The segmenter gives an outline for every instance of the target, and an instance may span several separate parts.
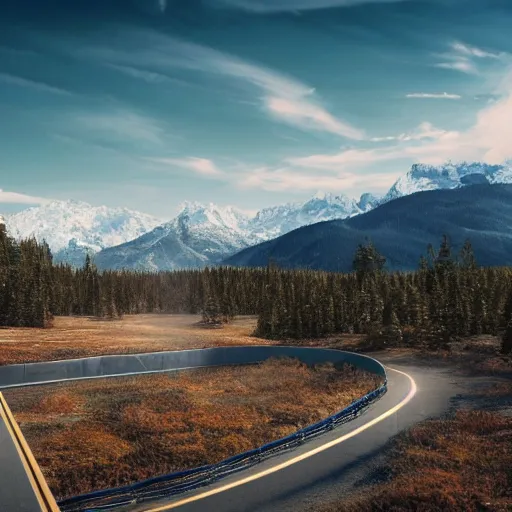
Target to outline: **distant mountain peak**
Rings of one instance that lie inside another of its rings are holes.
[[[177,215],[171,220],[163,224],[152,216],[122,208],[97,207],[78,200],[54,201],[6,217],[7,230],[15,237],[22,238],[33,236],[40,240],[45,239],[61,261],[81,264],[85,253],[108,252],[102,260],[106,266],[156,270],[215,264],[228,255],[257,243],[278,237],[303,226],[325,221],[355,217],[394,199],[417,192],[438,189],[451,189],[480,184],[512,183],[512,160],[499,165],[492,165],[479,162],[456,162],[448,161],[440,165],[418,163],[411,166],[410,170],[396,181],[385,196],[365,192],[358,198],[352,198],[340,191],[329,192],[319,191],[309,199],[263,208],[251,216],[234,206],[220,206],[210,202],[186,201],[181,203]]]
[[[441,189],[451,189],[476,183],[481,183],[485,180],[489,183],[512,183],[512,166],[506,163],[498,165],[479,162],[470,162],[464,161],[456,162],[448,161],[440,165],[434,165],[418,163],[413,165],[408,173],[400,177],[390,189],[384,198],[383,203],[399,197],[421,191]],[[481,176],[477,179],[467,179],[471,175]]]
[[[149,215],[124,208],[111,208],[104,206],[96,207],[82,201],[70,200],[63,201],[55,200],[40,206],[32,207],[15,214],[6,217],[6,227],[11,236],[18,238],[27,238],[33,236],[40,241],[45,240],[58,259],[61,252],[65,261],[70,250],[76,255],[72,258],[80,258],[75,249],[79,247],[95,252],[107,247],[121,244],[138,237],[161,224],[161,220]]]

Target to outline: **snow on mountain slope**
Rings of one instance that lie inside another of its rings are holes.
[[[219,262],[226,256],[263,240],[248,230],[249,217],[233,207],[219,207],[213,204],[203,205],[192,201],[182,204],[180,213],[173,219],[137,239],[119,246],[104,250],[97,254],[96,263],[101,268],[127,268],[153,270],[173,270],[181,268],[196,268]]]
[[[384,197],[383,203],[399,197],[421,191],[440,189],[451,189],[471,184],[482,183],[512,183],[512,162],[506,162],[501,165],[491,165],[477,162],[471,163],[464,162],[458,163],[449,162],[439,166],[420,164],[414,164],[409,172],[399,178]]]
[[[77,257],[81,257],[85,251],[96,252],[104,248],[121,244],[138,237],[160,224],[161,220],[146,214],[129,210],[125,208],[109,208],[105,206],[95,207],[83,202],[75,201],[53,201],[44,205],[27,209],[15,214],[6,216],[5,221],[7,229],[10,235],[16,238],[26,238],[34,236],[39,241],[45,240],[58,259],[76,259],[68,255],[77,253]]]
[[[95,259],[100,268],[127,268],[157,270],[173,270],[179,268],[195,268],[218,263],[228,256],[257,243],[276,237],[307,224],[355,215],[363,211],[355,200],[343,195],[318,194],[304,203],[293,203],[262,209],[252,219],[234,207],[220,207],[213,204],[203,205],[199,203],[184,203],[179,214],[172,220],[137,239],[123,245],[101,251]]]
[[[289,232],[300,227],[318,222],[353,216],[365,211],[366,205],[366,198],[362,209],[356,200],[342,194],[338,195],[323,193],[319,192],[312,198],[302,203],[293,203],[262,209],[256,215],[249,223],[249,229],[261,239],[266,240]]]
[[[367,192],[355,199],[342,194],[318,193],[309,200],[264,208],[251,218],[236,208],[189,202],[183,203],[177,216],[165,224],[148,215],[119,208],[95,207],[77,201],[57,201],[10,216],[6,220],[7,228],[13,236],[22,238],[34,235],[39,240],[46,239],[58,260],[81,266],[86,252],[97,253],[97,264],[104,268],[131,268],[151,270],[169,270],[181,268],[195,268],[215,264],[242,249],[285,234],[303,226],[319,222],[350,217],[369,211],[383,203],[419,191],[456,188],[472,184],[487,183],[512,183],[512,161],[497,166],[480,163],[449,163],[439,166],[415,164],[407,174],[399,178],[383,198]]]

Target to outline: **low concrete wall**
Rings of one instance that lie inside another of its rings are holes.
[[[138,354],[103,356],[79,359],[0,366],[0,389],[63,381],[117,376],[157,372],[173,371],[191,368],[228,365],[257,363],[273,357],[287,357],[296,358],[308,364],[331,362],[336,364],[347,363],[376,374],[386,378],[385,368],[377,361],[364,355],[330,349],[296,347],[292,346],[246,346],[242,347],[220,347],[205,349]]]

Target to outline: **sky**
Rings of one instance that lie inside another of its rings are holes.
[[[3,0],[0,8],[0,212],[6,213],[53,200],[78,199],[95,205],[122,206],[170,219],[184,200],[236,206],[247,211],[286,202],[304,200],[319,191],[357,196],[364,192],[383,193],[416,162],[436,164],[465,160],[501,163],[512,155],[512,3],[508,0],[72,0]]]

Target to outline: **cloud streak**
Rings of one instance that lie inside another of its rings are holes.
[[[450,50],[447,52],[437,56],[444,60],[435,64],[435,67],[453,70],[468,74],[478,74],[478,69],[474,61],[480,59],[501,59],[507,55],[503,53],[495,53],[473,46],[464,43],[459,41],[455,41],[450,44]]]
[[[295,191],[334,190],[345,191],[349,189],[363,191],[369,188],[376,189],[385,189],[392,185],[396,178],[396,173],[381,174],[371,173],[362,175],[351,172],[340,172],[334,175],[320,175],[316,173],[306,173],[290,168],[284,168],[272,169],[264,167],[252,170],[244,175],[244,179],[239,181],[238,186],[244,189],[258,189],[272,192]]]
[[[178,68],[200,73],[220,76],[248,89],[248,93],[257,95],[262,109],[275,119],[305,130],[322,131],[355,140],[364,139],[364,132],[330,113],[322,104],[314,88],[283,74],[260,65],[245,61],[235,56],[211,48],[169,37],[153,32],[139,31],[130,33],[129,38],[135,45],[132,51],[128,52],[124,49],[117,49],[112,45],[86,49],[85,54],[100,61],[109,66],[123,66],[119,69],[147,81],[155,81],[160,79],[160,73],[167,74]],[[136,67],[149,65],[159,73],[143,71]]]
[[[15,192],[11,192],[0,189],[0,203],[15,204],[25,204],[29,205],[44,204],[50,202],[50,200],[44,198],[33,196],[28,195]]]
[[[401,141],[405,142],[410,141],[417,141],[425,139],[438,139],[446,135],[451,132],[434,127],[430,122],[423,122],[418,127],[411,131],[400,134],[396,136],[375,137],[369,140],[373,142],[394,141]]]
[[[105,64],[112,69],[123,73],[133,78],[140,79],[145,81],[150,84],[156,84],[169,83],[183,85],[191,85],[184,81],[155,72],[135,67],[116,64],[109,64]]]
[[[476,74],[478,71],[474,64],[468,60],[464,59],[459,59],[452,62],[446,62],[436,63],[435,67],[457,71],[468,74]]]
[[[430,99],[447,99],[456,100],[461,99],[461,96],[457,94],[451,94],[444,92],[442,93],[410,93],[406,95],[406,98]]]
[[[6,84],[20,87],[27,88],[41,92],[54,94],[66,96],[72,96],[73,94],[66,90],[56,87],[47,84],[39,81],[35,81],[12,75],[4,73],[0,73],[0,81]]]
[[[408,0],[209,0],[212,5],[219,6],[225,6],[240,9],[251,12],[263,14],[267,13],[288,12],[296,12],[312,10],[318,10],[330,8],[340,8],[349,7],[366,4],[376,4],[397,3],[406,1]]]
[[[470,56],[468,57],[484,58],[499,59],[501,54],[491,52],[472,46],[465,44],[461,42],[455,42],[450,46],[455,53]]]
[[[190,170],[197,174],[206,177],[215,177],[217,178],[225,176],[225,173],[219,169],[217,167],[213,161],[208,159],[195,157],[188,157],[186,158],[149,158],[150,161],[169,167],[178,167]]]
[[[148,143],[158,145],[162,144],[165,133],[164,129],[159,122],[150,117],[138,114],[127,109],[114,109],[109,112],[83,112],[76,114],[70,114],[68,120],[70,125],[84,132],[87,136],[100,139],[107,138],[123,141],[131,141],[139,143]]]

